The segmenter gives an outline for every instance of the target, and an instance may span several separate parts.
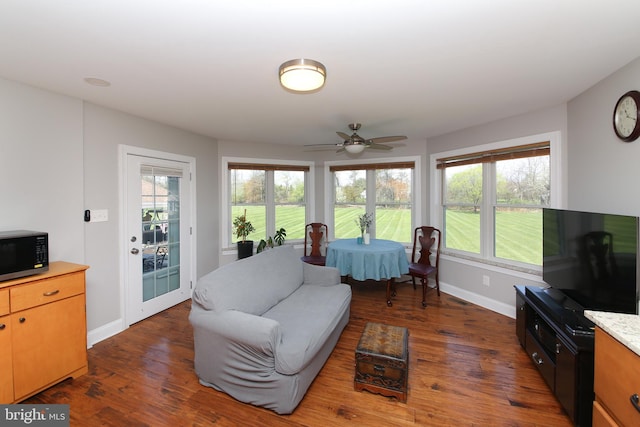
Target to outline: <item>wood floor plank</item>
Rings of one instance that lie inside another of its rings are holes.
[[[380,425],[409,426],[423,425],[446,426],[570,426],[571,422],[517,342],[514,320],[442,293],[428,292],[426,310],[421,307],[421,290],[413,290],[411,284],[399,283],[392,307],[386,307],[384,284],[352,282],[353,297],[350,320],[330,358],[293,414],[282,416],[268,410],[241,403],[223,393],[199,384],[193,370],[193,335],[188,319],[190,301],[183,303],[132,326],[124,332],[99,343],[89,350],[89,374],[75,379],[70,379],[28,399],[24,403],[69,403],[72,426],[266,426]],[[409,391],[406,403],[364,391],[358,393],[353,387],[355,347],[368,320],[409,328]]]

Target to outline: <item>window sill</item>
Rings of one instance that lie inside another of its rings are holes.
[[[488,269],[503,273],[512,275],[516,274],[523,277],[530,276],[529,279],[534,280],[541,280],[542,276],[542,267],[536,266],[531,266],[524,264],[517,264],[495,259],[486,259],[470,254],[448,251],[441,251],[441,257],[453,261],[460,262],[480,268]]]

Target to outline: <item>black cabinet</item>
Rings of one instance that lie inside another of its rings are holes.
[[[568,301],[566,297],[537,287],[516,286],[516,334],[521,345],[575,425],[580,426],[590,426],[593,400],[594,340],[592,332],[593,324],[583,316],[582,312],[574,302]]]

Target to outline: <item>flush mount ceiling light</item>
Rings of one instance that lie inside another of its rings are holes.
[[[360,153],[365,150],[365,145],[361,144],[352,144],[348,145],[345,145],[344,148],[346,151],[352,154],[356,154]]]
[[[308,92],[316,90],[320,88],[324,85],[326,76],[326,68],[319,62],[307,59],[297,59],[284,62],[279,69],[279,76],[282,86],[292,91],[299,92]]]
[[[98,78],[91,77],[87,77],[83,79],[86,83],[94,86],[103,87],[108,87],[112,84],[111,83],[105,80]]]

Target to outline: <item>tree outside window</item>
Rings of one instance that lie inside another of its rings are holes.
[[[365,213],[374,213],[374,219],[373,224],[370,230],[373,238],[393,240],[403,242],[410,242],[412,238],[412,215],[413,197],[412,190],[413,168],[405,163],[400,167],[392,167],[396,164],[379,164],[374,167],[361,166],[355,165],[354,169],[338,170],[333,171],[334,186],[334,232],[335,238],[354,238],[360,236],[360,230],[356,224],[357,217]]]
[[[481,153],[439,160],[443,181],[442,204],[444,228],[444,248],[528,264],[542,265],[542,208],[550,205],[550,161],[549,142],[523,147]],[[491,248],[491,253],[486,254],[487,248]]]
[[[244,214],[246,209],[247,217],[256,230],[249,236],[253,240],[266,239],[283,227],[286,231],[288,241],[304,239],[304,229],[307,218],[307,179],[310,169],[309,165],[265,163],[244,163],[228,162],[229,182],[229,200],[231,219]],[[238,240],[231,232],[232,224],[229,220],[230,243],[234,243]]]

